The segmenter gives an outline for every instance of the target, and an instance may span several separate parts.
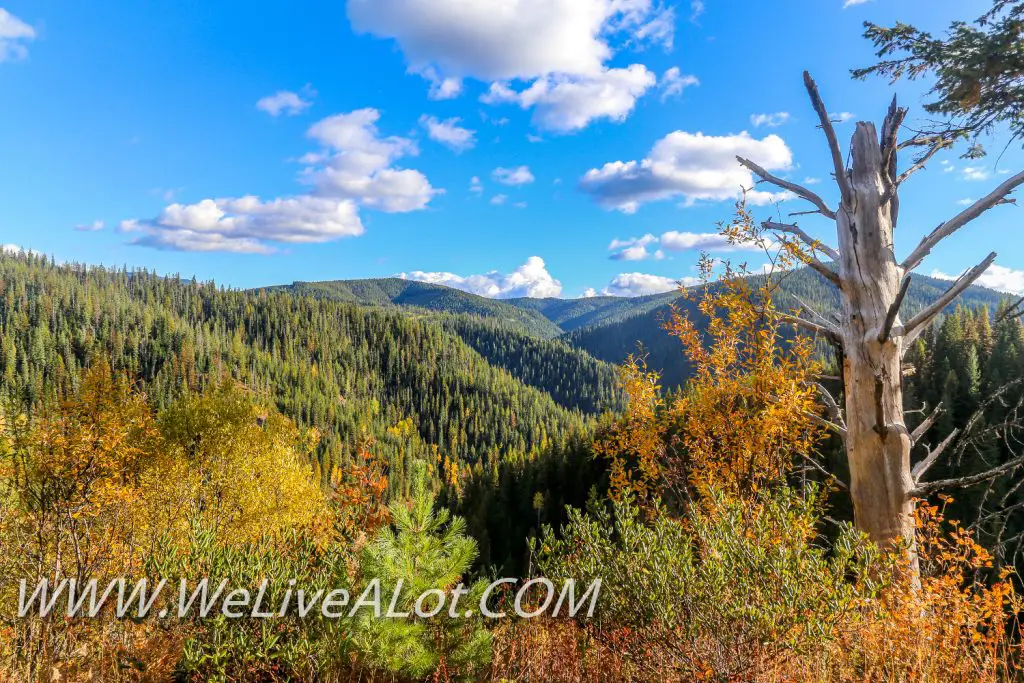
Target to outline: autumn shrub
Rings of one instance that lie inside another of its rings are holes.
[[[625,660],[629,674],[640,681],[661,676],[692,677],[711,672],[727,678],[775,671],[786,660],[820,650],[866,588],[871,561],[861,539],[849,528],[843,529],[836,543],[825,545],[819,531],[821,497],[815,490],[802,495],[788,488],[761,492],[752,500],[743,500],[710,490],[707,506],[682,521],[655,509],[647,520],[630,500],[615,504],[610,512],[595,509],[590,516],[575,511],[559,537],[549,528],[539,543],[539,567],[548,577],[589,582],[599,578],[602,582],[598,608],[589,626],[605,648],[614,645]]]
[[[766,277],[756,289],[729,269],[718,282],[708,282],[695,307],[703,325],[688,313],[673,307],[663,327],[678,340],[693,374],[683,391],[666,396],[660,387],[658,374],[648,370],[642,357],[628,357],[620,372],[628,406],[612,428],[604,430],[596,441],[595,452],[610,461],[612,498],[630,494],[642,505],[657,499],[670,499],[684,508],[699,501],[711,491],[745,496],[768,484],[782,482],[800,465],[813,460],[822,432],[815,375],[820,369],[813,343],[804,337],[784,342],[780,330],[784,316],[771,304],[776,281]]]
[[[954,521],[946,519],[942,507],[921,502],[917,510],[918,545],[922,566],[921,587],[897,579],[903,556],[898,550],[888,553],[886,578],[871,595],[860,599],[856,608],[838,627],[830,647],[820,658],[802,661],[797,669],[803,677],[825,680],[992,681],[1021,679],[1017,617],[1024,606],[1008,571],[1001,571],[986,582],[985,578],[993,568],[991,555],[975,541],[971,534]]]
[[[215,535],[219,546],[245,548],[282,542],[297,532],[323,545],[331,529],[330,509],[306,462],[306,437],[293,424],[234,384],[225,383],[204,395],[184,398],[157,418],[143,394],[102,362],[88,370],[77,393],[31,418],[17,413],[6,418],[0,442],[0,637],[0,673],[25,681],[60,676],[91,676],[114,680],[146,677],[180,658],[186,632],[157,623],[115,619],[106,614],[97,619],[17,618],[18,588],[23,579],[32,587],[41,579],[108,582],[121,577],[133,582],[145,576],[154,556],[170,551],[186,555],[195,549],[192,531],[200,527]]]

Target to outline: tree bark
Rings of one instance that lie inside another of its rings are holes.
[[[847,432],[846,445],[850,474],[850,487],[857,527],[882,546],[903,542],[907,546],[912,574],[917,574],[917,562],[914,541],[914,487],[910,457],[912,442],[904,421],[902,375],[902,351],[903,329],[897,312],[904,272],[896,260],[894,251],[891,181],[874,124],[858,122],[852,145],[852,168],[848,175],[850,195],[843,200],[836,217],[840,257],[838,264],[841,284],[842,320],[840,326],[844,356],[844,374]]]
[[[852,167],[847,169],[834,128],[813,79],[805,71],[804,82],[828,145],[841,202],[834,212],[819,195],[792,182],[775,177],[750,160],[739,157],[739,162],[764,181],[788,190],[817,207],[813,212],[835,221],[839,245],[838,250],[820,244],[798,227],[766,221],[765,229],[795,235],[810,248],[804,261],[839,287],[842,310],[838,324],[821,324],[797,317],[791,320],[836,342],[842,354],[846,416],[841,429],[847,452],[856,526],[882,547],[902,544],[907,553],[907,568],[913,583],[919,586],[919,565],[915,540],[915,497],[938,490],[981,482],[1024,464],[1024,457],[979,475],[935,482],[921,482],[924,472],[949,444],[947,439],[920,464],[916,473],[911,469],[911,448],[929,426],[909,434],[904,422],[902,357],[905,349],[944,308],[977,279],[994,262],[995,254],[962,275],[941,298],[903,325],[898,312],[907,290],[909,275],[940,242],[997,205],[1013,202],[1008,196],[1024,183],[1024,171],[1006,179],[998,188],[928,234],[901,265],[895,260],[893,234],[899,214],[899,186],[953,140],[926,138],[933,147],[900,175],[897,171],[898,152],[904,147],[922,144],[914,140],[899,144],[898,136],[907,113],[893,99],[880,138],[873,123],[858,122],[851,146]],[[816,251],[836,260],[836,273],[816,259]]]

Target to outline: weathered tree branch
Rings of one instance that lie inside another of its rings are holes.
[[[1020,456],[1003,464],[980,473],[963,477],[917,484],[913,492],[915,496],[928,495],[938,491],[959,488],[965,488],[1000,476],[1024,465],[1024,456]]]
[[[1003,310],[995,319],[994,323],[997,324],[1009,318],[1016,318],[1024,315],[1024,311],[1020,308],[1024,302],[1024,297],[1020,297],[1014,303]]]
[[[803,75],[804,83],[820,122],[820,125],[826,136],[833,162],[836,181],[840,188],[843,202],[848,202],[852,200],[853,196],[852,186],[846,172],[846,167],[833,125],[820,95],[817,87],[809,72],[805,71]]]
[[[796,236],[813,250],[821,251],[834,261],[838,262],[840,257],[838,251],[831,247],[815,239],[795,224],[787,224],[771,221],[766,221],[762,223],[763,229],[792,234]]]
[[[816,382],[812,384],[819,392],[833,422],[839,429],[840,434],[845,440],[847,431],[846,424],[841,412],[841,410],[836,400],[828,390],[821,384]]]
[[[1024,182],[1024,171],[1005,181],[991,193],[971,206],[949,221],[939,225],[934,231],[924,238],[918,246],[902,264],[903,271],[907,273],[915,269],[941,240],[947,237],[974,220],[993,207],[1002,203],[1007,203],[1006,197]]]
[[[897,296],[888,310],[883,327],[878,337],[879,342],[883,344],[889,340],[893,325],[901,307],[903,301],[908,291],[911,282],[911,278],[909,275],[904,278]]]
[[[778,313],[779,318],[782,322],[789,323],[802,327],[810,331],[820,334],[837,343],[841,340],[832,329],[800,317],[782,313]]]
[[[802,454],[804,459],[815,469],[826,476],[829,480],[834,482],[841,490],[848,491],[849,487],[845,482],[840,479],[833,473],[829,471],[819,463],[812,457],[806,454]]]
[[[819,320],[821,325],[830,330],[837,338],[841,336],[839,329],[835,324],[804,301],[799,297],[794,294],[793,297],[800,305],[803,310],[809,313]]]
[[[898,176],[894,182],[897,187],[907,180],[911,176],[918,171],[924,169],[927,163],[939,152],[953,145],[953,140],[941,139],[931,146],[928,151],[921,156],[912,166]]]
[[[916,485],[924,475],[931,467],[955,439],[959,433],[959,429],[954,429],[936,448],[929,452],[927,456],[913,467],[911,473]]]
[[[811,411],[803,411],[803,414],[809,419],[822,426],[835,432],[845,439],[846,437],[846,429],[841,426],[834,423]]]
[[[944,409],[943,403],[941,401],[934,409],[914,430],[911,434],[911,440],[915,445],[921,439],[934,424],[938,417],[943,413]]]
[[[985,272],[994,261],[997,253],[993,252],[982,262],[959,277],[947,291],[909,321],[904,327],[904,343],[905,347],[914,341],[934,318]]]
[[[802,186],[775,176],[754,162],[737,155],[738,162],[758,176],[764,181],[790,191],[815,205],[819,212],[831,219],[835,219],[835,212],[830,209],[821,197],[812,191]]]

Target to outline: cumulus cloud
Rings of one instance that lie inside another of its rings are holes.
[[[439,191],[431,186],[427,178],[420,171],[396,168],[393,164],[399,159],[419,153],[415,143],[411,139],[395,136],[381,138],[376,127],[380,115],[377,110],[368,108],[329,117],[313,125],[307,135],[325,147],[325,162],[307,167],[304,172],[305,179],[316,187],[316,193],[321,196],[353,200],[360,205],[391,213],[408,212],[423,209]]]
[[[26,58],[28,54],[26,43],[36,38],[35,29],[9,12],[0,7],[0,63],[7,61],[16,61]]]
[[[991,176],[990,172],[986,169],[981,167],[968,166],[961,169],[962,178],[967,181],[981,181],[988,180]]]
[[[715,251],[722,252],[745,251],[763,251],[763,247],[754,242],[748,242],[733,244],[724,236],[718,233],[698,233],[674,231],[667,231],[659,237],[652,234],[647,234],[641,237],[624,240],[614,239],[607,248],[614,253],[609,257],[613,260],[638,261],[651,259],[662,260],[668,251]]]
[[[494,83],[481,100],[488,104],[513,103],[524,109],[534,109],[532,120],[537,127],[556,133],[566,133],[582,129],[594,120],[603,118],[616,122],[623,122],[635,107],[637,100],[657,83],[656,75],[640,64],[634,64],[626,68],[604,69],[595,75],[579,76],[553,75],[537,79],[526,89],[517,92],[504,83]]]
[[[276,251],[268,242],[300,243],[319,243],[359,235],[364,231],[355,202],[304,195],[292,198],[263,201],[254,196],[219,199],[205,199],[192,205],[174,204],[167,207],[155,219],[148,221],[129,220],[121,223],[120,231],[134,235],[130,243],[159,249],[203,252],[220,251],[267,254]]]
[[[833,113],[829,113],[830,120],[840,123],[845,123],[855,118],[857,116],[850,112],[837,112]]]
[[[1001,292],[1020,295],[1024,295],[1024,270],[1016,270],[993,263],[976,281],[975,284]],[[956,280],[960,275],[950,275],[938,270],[933,270],[930,276],[938,279],[949,280]]]
[[[787,112],[777,112],[775,113],[764,113],[751,115],[750,119],[751,123],[754,127],[766,127],[773,128],[781,126],[788,122],[791,115]]]
[[[748,242],[730,243],[726,237],[718,233],[699,233],[671,231],[661,234],[660,243],[662,248],[671,251],[692,251],[692,250],[729,252],[734,251],[763,251],[764,247],[754,242]]]
[[[289,91],[280,91],[272,95],[264,97],[257,101],[256,107],[276,118],[282,114],[290,116],[298,115],[312,105],[312,101],[303,99],[299,94]]]
[[[403,157],[418,153],[414,141],[400,137],[382,137],[375,126],[380,113],[370,108],[325,118],[310,127],[306,136],[320,144],[321,150],[303,156],[299,161],[305,166],[300,176],[311,188],[310,192],[298,196],[265,200],[250,195],[234,198],[205,199],[193,204],[174,203],[166,207],[157,217],[147,220],[131,219],[120,223],[120,231],[132,236],[131,243],[161,249],[204,252],[269,253],[276,251],[275,243],[319,243],[360,235],[365,231],[359,213],[361,207],[396,213],[423,209],[438,192],[420,171],[397,168],[394,163]]]
[[[520,0],[496,2],[492,0],[348,0],[347,7],[349,19],[357,31],[397,40],[412,71],[420,73],[429,72],[434,78],[467,77],[490,81],[518,79],[528,80],[556,73],[575,75],[597,75],[614,52],[608,41],[618,35],[671,45],[672,12],[651,0]]]
[[[845,0],[843,5],[843,9],[850,8],[848,7],[864,4],[871,0]]]
[[[633,213],[645,202],[681,198],[688,206],[700,201],[718,201],[736,198],[743,188],[751,188],[755,185],[752,174],[735,160],[737,155],[752,159],[768,170],[786,170],[792,166],[792,154],[785,142],[775,134],[758,141],[745,132],[736,135],[716,136],[676,131],[658,141],[646,158],[639,161],[615,161],[589,171],[581,179],[580,188],[592,196],[602,207]],[[753,190],[746,195],[752,204],[764,204],[786,199],[789,195]]]
[[[88,232],[98,231],[103,230],[105,226],[104,222],[100,220],[97,220],[90,224],[82,224],[76,225],[74,229],[77,231]]]
[[[0,253],[17,256],[33,255],[41,257],[42,253],[32,249],[28,249],[16,244],[9,243],[0,245]]]
[[[536,180],[528,166],[523,165],[515,168],[508,168],[500,167],[495,169],[492,173],[492,179],[502,184],[513,186],[518,186],[532,183]]]
[[[481,181],[479,177],[475,176],[471,178],[469,190],[473,193],[478,194],[482,193],[484,189]]]
[[[421,75],[428,80],[431,84],[428,94],[429,98],[433,100],[448,100],[457,98],[463,92],[463,82],[461,78],[455,77],[442,78],[433,67],[428,67],[421,72]]]
[[[442,121],[432,116],[423,115],[419,120],[420,124],[427,132],[429,138],[457,152],[461,152],[472,148],[476,145],[475,131],[459,126],[460,118],[455,117]]]
[[[396,40],[407,60],[410,71],[423,75],[431,84],[431,97],[455,96],[462,90],[462,78],[473,78],[495,84],[485,100],[492,103],[513,102],[525,108],[536,107],[535,124],[560,133],[575,130],[598,118],[621,120],[631,112],[637,100],[657,79],[640,63],[621,70],[606,66],[616,50],[612,43],[638,48],[653,44],[671,47],[674,35],[674,11],[657,0],[429,0],[347,0],[348,19],[357,31]],[[510,87],[512,81],[522,81],[527,86],[518,92]]]
[[[608,248],[614,252],[609,258],[613,260],[630,261],[638,261],[650,259],[660,260],[664,257],[664,252],[660,250],[649,252],[647,247],[658,242],[658,238],[651,233],[638,238],[633,238],[626,240],[613,240]]]
[[[510,273],[505,274],[495,271],[479,275],[462,276],[448,272],[429,272],[417,271],[397,274],[401,278],[443,285],[491,298],[534,297],[538,298],[557,297],[561,295],[562,284],[551,276],[543,259],[538,256],[530,256],[526,262]]]
[[[690,277],[678,279],[636,272],[620,274],[611,280],[601,293],[606,296],[635,297],[663,293],[675,290],[682,286],[687,287],[699,284],[699,279]]]
[[[663,102],[670,97],[679,97],[687,87],[699,85],[700,83],[698,77],[691,75],[683,75],[678,67],[672,67],[664,73],[659,83],[659,87],[661,91],[661,101]]]
[[[491,198],[490,203],[492,205],[499,206],[505,204],[509,196],[503,194],[499,194]]]

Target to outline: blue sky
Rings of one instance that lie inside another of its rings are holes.
[[[810,182],[834,204],[827,154],[801,82],[801,71],[810,68],[831,111],[848,120],[837,128],[847,141],[857,119],[880,120],[894,92],[912,108],[921,103],[925,84],[853,82],[848,70],[872,61],[860,24],[901,19],[939,32],[953,19],[975,17],[990,3],[980,0],[908,0],[893,2],[703,0],[335,0],[331,2],[133,2],[71,3],[55,0],[0,0],[0,242],[52,254],[62,260],[144,267],[244,287],[308,280],[377,277],[399,274],[451,284],[491,296],[538,295],[579,296],[588,291],[627,295],[663,290],[678,278],[691,277],[701,248],[758,267],[766,258],[754,252],[722,253],[714,226],[731,215],[733,197],[749,178],[731,159],[744,153],[798,182]],[[964,162],[952,151],[904,185],[897,255],[906,255],[925,233],[995,187],[1003,173],[1024,167],[1019,144],[998,159]],[[945,242],[920,270],[956,274],[997,248],[1000,257],[984,282],[1007,290],[1024,291],[1024,249],[1018,207],[1000,207]],[[830,244],[829,223],[808,216],[800,225]],[[787,201],[782,212],[803,209],[799,201]],[[756,214],[768,218],[777,210],[765,204]]]

